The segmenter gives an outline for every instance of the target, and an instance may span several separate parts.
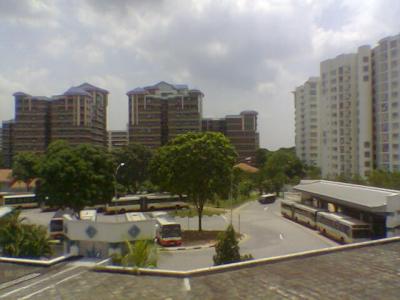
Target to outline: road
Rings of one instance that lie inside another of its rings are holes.
[[[233,224],[236,231],[239,231],[239,215],[240,217],[240,232],[246,234],[240,245],[241,254],[250,253],[256,258],[260,258],[276,256],[310,250],[325,248],[337,245],[336,243],[322,236],[315,231],[284,218],[280,214],[280,208],[279,199],[273,204],[262,205],[255,201],[247,204],[241,209],[234,211],[233,216]],[[191,250],[183,250],[172,252],[161,252],[159,262],[159,268],[182,270],[187,270],[195,268],[208,267],[213,264],[212,257],[215,253],[214,247],[209,249]],[[203,222],[209,226],[213,223],[219,225],[213,228],[218,229],[226,228],[230,221],[230,212],[222,218],[222,216],[209,218],[208,222]]]

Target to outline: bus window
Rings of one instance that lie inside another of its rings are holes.
[[[163,225],[161,229],[161,234],[162,238],[179,237],[181,237],[181,228],[179,224],[172,224],[170,225]]]

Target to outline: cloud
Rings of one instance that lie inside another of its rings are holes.
[[[1,118],[8,119],[12,117],[13,106],[11,94],[17,89],[23,89],[27,92],[50,95],[64,92],[69,86],[88,81],[109,90],[109,128],[124,128],[128,120],[126,91],[136,87],[150,84],[163,80],[175,83],[184,83],[202,90],[205,94],[204,108],[205,116],[219,117],[252,108],[259,112],[259,125],[261,145],[270,148],[294,145],[293,89],[304,82],[310,76],[319,75],[319,62],[344,52],[353,52],[362,44],[375,44],[380,38],[398,33],[400,26],[400,1],[354,0],[350,1],[328,0],[223,0],[219,1],[171,0],[137,1],[123,0],[80,0],[34,1],[22,0],[18,1],[0,1],[0,55],[7,64],[0,64],[0,82]]]

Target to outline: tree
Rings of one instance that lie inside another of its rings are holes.
[[[13,177],[18,180],[22,180],[26,185],[27,191],[29,191],[30,184],[32,180],[38,176],[38,168],[40,161],[40,156],[32,152],[21,152],[14,157],[13,164]]]
[[[49,239],[46,228],[43,226],[32,224],[24,224],[25,219],[20,217],[20,212],[16,211],[1,220],[0,229],[0,249],[1,247],[4,255],[14,257],[34,258],[38,258],[43,256],[47,257],[51,256],[52,252]]]
[[[114,192],[114,176],[113,161],[111,155],[103,149],[91,145],[83,144],[72,147],[64,141],[56,141],[49,146],[42,164],[39,170],[39,175],[40,183],[37,188],[36,193],[40,200],[51,206],[60,207],[69,207],[78,212],[86,206],[90,206],[107,203],[112,199]]]
[[[263,148],[260,148],[256,150],[255,159],[255,164],[257,168],[262,168],[265,164],[267,161],[269,156],[272,152],[267,149]]]
[[[226,195],[229,190],[232,176],[232,171],[237,155],[233,147],[225,136],[220,133],[210,132],[203,133],[190,133],[179,135],[175,139],[165,146],[161,147],[156,153],[150,165],[153,183],[157,184],[163,190],[180,195],[186,194],[196,207],[198,214],[199,231],[202,231],[202,216],[203,208],[206,202],[213,199],[217,195]]]
[[[142,268],[147,267],[157,267],[157,263],[158,257],[157,247],[155,246],[154,242],[146,240],[139,240],[132,243],[128,241],[126,241],[127,254],[123,255],[114,255],[112,258],[113,263],[118,265],[122,265],[126,267],[130,266],[131,267],[138,267]]]
[[[238,242],[236,236],[236,234],[232,225],[229,225],[225,232],[219,233],[215,247],[216,253],[213,257],[214,265],[218,265],[232,263],[241,261],[241,257],[240,255]]]
[[[141,185],[149,178],[148,170],[148,166],[152,157],[152,153],[150,149],[143,145],[139,144],[129,144],[129,145],[120,149],[115,150],[113,153],[117,166],[124,162],[124,166],[119,169],[116,180],[119,184],[123,185],[128,192],[129,193],[133,192],[136,193]]]

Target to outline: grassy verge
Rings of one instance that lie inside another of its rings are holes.
[[[231,199],[217,199],[212,203],[209,205],[218,208],[228,209],[237,207],[247,202],[255,200],[260,196],[257,192],[253,192],[247,197],[243,196],[239,196],[238,198],[230,200]]]
[[[203,244],[216,242],[218,234],[225,231],[222,231],[212,230],[208,231],[204,230],[200,232],[195,230],[190,230],[186,231],[182,231],[182,238],[183,244],[187,246],[199,244]],[[239,240],[241,238],[241,234],[237,233],[236,232],[236,236]]]

